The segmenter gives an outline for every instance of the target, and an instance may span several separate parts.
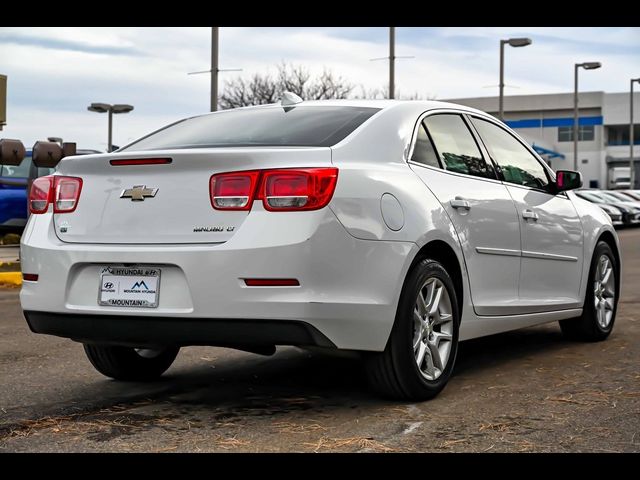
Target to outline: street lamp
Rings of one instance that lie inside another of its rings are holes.
[[[500,40],[500,70],[499,93],[499,118],[502,122],[503,118],[503,102],[504,80],[504,45],[507,44],[513,47],[522,47],[530,45],[532,42],[532,40],[528,38],[512,38],[505,40]]]
[[[633,93],[634,82],[638,82],[640,85],[640,78],[630,79],[630,124],[629,128],[630,144],[630,188],[635,190],[635,171],[634,152],[633,154],[634,146],[634,123],[633,114],[634,92]]]
[[[108,146],[107,151],[110,152],[112,151],[112,115],[115,114],[127,113],[133,110],[135,108],[131,105],[125,104],[114,104],[114,105],[103,103],[92,103],[87,109],[90,111],[100,113],[108,113]]]
[[[578,69],[581,67],[587,70],[597,69],[601,67],[601,62],[585,62],[580,64],[575,64],[574,71],[574,121],[573,130],[574,152],[574,170],[578,172]]]

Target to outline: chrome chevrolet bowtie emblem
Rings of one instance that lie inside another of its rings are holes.
[[[131,188],[123,190],[119,198],[131,198],[132,201],[144,201],[146,197],[155,197],[156,193],[158,192],[158,188],[147,188],[146,185],[138,185]]]

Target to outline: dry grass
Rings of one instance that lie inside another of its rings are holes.
[[[238,439],[235,435],[234,437],[218,438],[215,442],[216,446],[226,450],[236,449],[242,447],[249,445],[250,441]]]
[[[341,438],[332,438],[322,437],[316,442],[306,442],[302,445],[312,448],[314,452],[339,450],[345,448],[384,453],[398,451],[372,438],[361,437]]]
[[[280,422],[272,424],[278,431],[278,433],[285,434],[303,434],[322,431],[326,431],[328,428],[316,423],[310,424],[296,424],[288,422]]]

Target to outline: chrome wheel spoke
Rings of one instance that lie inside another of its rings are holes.
[[[428,304],[428,311],[429,315],[437,315],[439,311],[440,303],[443,294],[444,286],[439,286],[438,288],[434,287],[435,291],[435,295],[432,300],[432,302]]]
[[[425,348],[425,351],[428,352],[425,356],[426,358],[426,366],[425,373],[428,375],[433,379],[437,378],[434,363],[430,349]]]
[[[612,298],[605,298],[602,303],[604,304],[604,310],[607,311],[613,311],[614,304]]]
[[[440,313],[437,317],[434,322],[434,325],[440,325],[445,324],[451,321],[452,321],[452,315],[447,313]]]
[[[420,316],[424,316],[428,313],[428,309],[427,304],[424,297],[422,296],[422,292],[421,290],[418,294],[416,303],[417,309],[418,312]]]
[[[422,365],[424,361],[425,357],[425,355],[427,352],[427,347],[423,341],[419,341],[418,346],[418,348],[416,354],[416,362],[419,368],[422,369]]]
[[[430,341],[428,344],[430,357],[433,361],[433,365],[441,371],[444,370],[440,353],[435,343]]]
[[[441,341],[450,341],[452,340],[452,336],[450,333],[446,332],[434,332],[433,335],[433,344],[437,347],[439,347]]]

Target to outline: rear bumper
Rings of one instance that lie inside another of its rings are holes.
[[[24,315],[31,330],[35,333],[48,334],[68,338],[85,343],[111,344],[136,347],[209,345],[234,347],[241,346],[286,345],[332,347],[336,345],[314,327],[303,321],[224,319],[157,317],[126,317],[109,315],[61,314],[32,311],[24,311]]]
[[[148,245],[64,243],[57,238],[50,213],[32,216],[22,238],[21,255],[23,272],[39,274],[38,282],[23,281],[20,299],[24,311],[54,314],[43,328],[32,324],[33,331],[95,341],[150,343],[145,338],[156,341],[154,329],[175,324],[177,343],[218,346],[227,339],[224,329],[202,324],[205,319],[219,326],[234,321],[232,331],[238,333],[255,327],[259,333],[265,330],[253,322],[301,322],[314,328],[339,349],[380,351],[384,349],[395,318],[397,305],[405,275],[419,247],[411,242],[359,240],[350,235],[328,208],[294,216],[253,211],[229,242],[218,244],[162,244]],[[105,265],[147,265],[161,269],[160,294],[157,308],[98,306],[99,273]],[[301,285],[294,287],[247,287],[243,278],[296,278]],[[289,337],[288,333],[281,338],[270,338],[261,343],[301,344],[299,336]],[[132,339],[122,325],[132,325],[146,330],[146,337],[139,335]],[[96,328],[95,332],[76,318],[87,318]],[[193,327],[197,333],[179,333],[181,327],[186,332]],[[59,333],[54,322],[62,322]]]

